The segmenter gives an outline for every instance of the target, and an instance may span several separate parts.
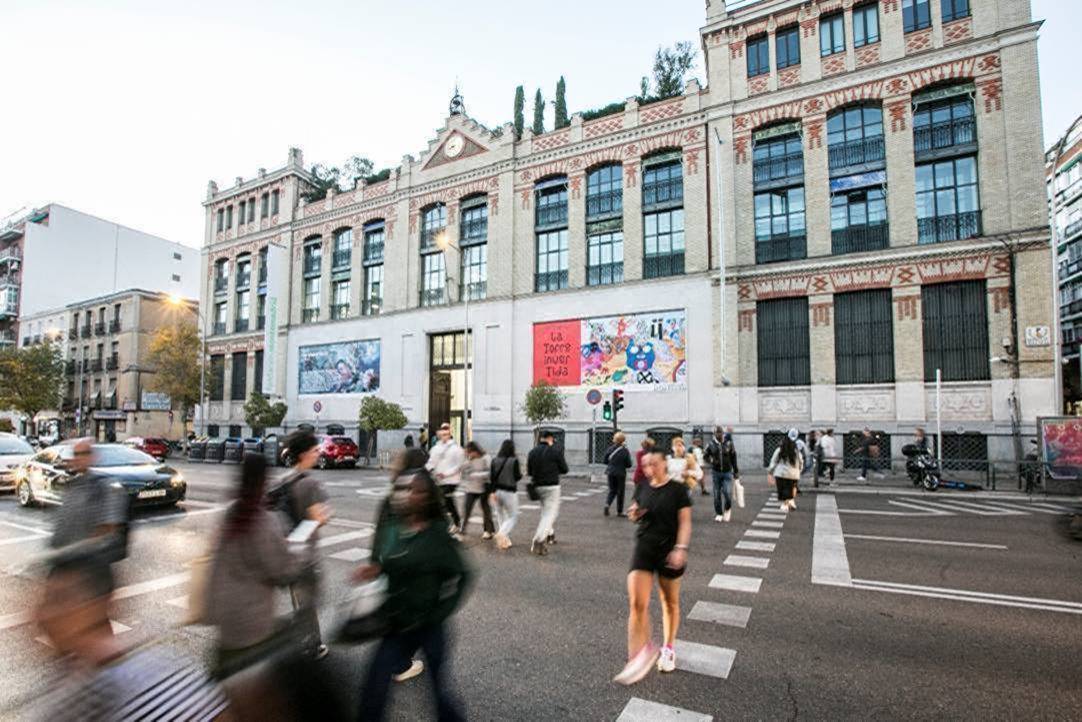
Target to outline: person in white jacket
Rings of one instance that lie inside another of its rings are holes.
[[[462,527],[462,521],[454,501],[454,494],[461,480],[462,469],[466,462],[465,450],[452,438],[450,425],[444,422],[437,432],[438,442],[432,447],[426,467],[433,474],[442,492],[445,508],[452,522],[451,533],[456,535]]]
[[[819,440],[818,451],[819,459],[819,463],[815,465],[815,472],[814,483],[815,487],[819,487],[819,473],[829,474],[830,484],[835,486],[835,466],[840,457],[838,454],[837,442],[832,428],[827,428]]]
[[[785,512],[796,509],[795,498],[795,492],[803,467],[803,458],[797,447],[799,433],[796,428],[791,428],[779,447],[775,450],[767,469],[768,475],[768,483],[776,488],[781,510]]]
[[[666,459],[667,472],[670,480],[678,482],[687,486],[690,493],[701,481],[703,476],[703,470],[695,455],[688,452],[683,437],[675,437],[672,441],[672,452]]]

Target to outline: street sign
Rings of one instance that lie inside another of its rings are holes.
[[[318,414],[322,409],[322,405],[320,401],[318,400],[313,403],[313,408],[314,412]]]
[[[588,403],[595,406],[602,401],[602,393],[597,389],[592,389],[586,393],[586,399]]]

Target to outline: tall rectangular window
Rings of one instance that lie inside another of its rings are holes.
[[[800,51],[799,26],[795,26],[777,31],[775,37],[776,65],[779,70],[783,68],[800,64]]]
[[[244,400],[246,396],[247,364],[247,352],[238,352],[232,354],[231,383],[231,400],[236,401]]]
[[[464,296],[468,294],[470,300],[480,300],[486,298],[487,282],[487,243],[479,243],[462,247],[462,261],[461,276],[463,283],[463,288],[459,295]]]
[[[946,155],[957,155],[977,152],[976,122],[973,103],[974,85],[966,83],[949,88],[950,95],[943,97],[944,89],[924,95],[913,96],[914,107],[913,116],[914,151],[918,160],[932,159]]]
[[[427,306],[438,305],[444,303],[444,294],[446,275],[445,258],[443,252],[438,251],[422,254],[422,270],[421,279],[422,283],[421,294],[421,306]]]
[[[254,222],[255,218],[255,198],[253,197],[248,200],[248,211],[247,222]]]
[[[382,303],[382,291],[385,227],[383,221],[379,221],[365,225],[364,234],[363,263],[364,271],[364,284],[362,304],[362,314],[367,315],[375,315],[379,313]]]
[[[214,309],[214,317],[212,333],[215,335],[221,335],[226,333],[227,315],[227,305],[226,301],[222,301],[215,304]]]
[[[314,242],[307,242],[303,248],[303,271],[304,275],[320,275],[322,266],[322,244],[318,241]]]
[[[664,155],[646,161],[643,173],[642,205],[643,209],[643,277],[652,278],[683,274],[685,270],[685,259],[683,166],[680,158]]]
[[[224,209],[219,208],[217,212],[217,231],[221,233],[224,229]]]
[[[566,228],[560,230],[537,233],[535,291],[540,292],[550,291],[566,288],[569,282],[568,271],[569,252],[568,247],[568,232]]]
[[[803,147],[800,132],[788,132],[790,127],[776,127],[757,132],[753,147],[753,181],[757,189],[764,186],[769,187],[777,185],[799,184],[803,182]]]
[[[306,323],[319,320],[320,310],[321,277],[315,276],[316,277],[306,278],[303,283],[303,301],[302,320]]]
[[[889,288],[857,292],[834,294],[836,383],[841,384],[889,383],[894,381],[892,309],[892,293]]]
[[[253,380],[253,392],[262,393],[263,387],[263,350],[255,350],[254,368],[253,371],[254,375]]]
[[[437,247],[437,239],[445,231],[447,223],[447,213],[445,204],[439,203],[425,209],[422,213],[420,235],[420,246],[423,252]]]
[[[986,380],[990,378],[986,286],[984,281],[966,281],[922,286],[921,291],[925,381],[935,381],[937,367],[942,370],[942,380],[950,381]]]
[[[485,299],[487,292],[487,248],[488,206],[486,197],[478,197],[463,202],[461,213],[459,241],[460,253],[460,299],[467,297],[471,300]]]
[[[587,285],[603,285],[623,282],[623,237],[622,230],[610,230],[596,229],[592,231],[588,226],[587,247]]]
[[[804,188],[800,186],[784,189],[780,189],[754,194],[754,208],[756,251],[756,262],[760,264],[806,258],[806,234]]]
[[[748,40],[746,45],[747,57],[747,77],[752,77],[770,72],[769,53],[769,40],[768,36],[764,35],[759,37]]]
[[[352,229],[346,228],[335,232],[334,236],[332,258],[332,268],[336,269],[349,267],[351,263],[352,254]]]
[[[271,193],[271,215],[273,216],[279,214],[279,191],[274,189]]]
[[[845,51],[844,15],[840,13],[825,17],[820,20],[820,42],[821,56],[827,56]]]
[[[916,201],[919,243],[930,243],[960,240],[979,236],[981,232],[981,220],[976,159],[970,156],[916,165]]]
[[[903,30],[907,33],[926,28],[931,26],[930,9],[930,0],[902,0],[903,20]]]
[[[809,318],[807,297],[778,299],[756,302],[758,386],[789,386],[810,384]]]
[[[836,193],[831,197],[831,214],[832,254],[840,254],[880,250],[889,246],[889,232],[884,188],[880,186],[850,190]]]
[[[247,202],[243,200],[239,202],[238,226],[243,225],[245,222],[247,210]]]
[[[350,307],[351,283],[349,279],[345,279],[334,281],[332,288],[332,296],[331,319],[343,319],[349,317]]]
[[[969,0],[941,0],[942,20],[945,23],[964,18],[969,17],[971,12]]]
[[[248,289],[236,293],[236,307],[235,332],[243,332],[249,330],[250,316],[250,297],[251,293]]]
[[[263,193],[261,197],[261,218],[267,218],[269,214],[269,207],[270,193]]]
[[[878,3],[872,3],[858,6],[853,9],[853,24],[854,48],[879,42]]]
[[[233,206],[231,205],[226,207],[226,230],[231,229],[233,225]]]
[[[266,321],[266,293],[265,290],[257,294],[257,329],[262,330],[264,329]]]
[[[224,354],[216,354],[210,356],[209,372],[209,398],[213,401],[221,401],[224,397],[225,368],[224,367],[225,358]]]

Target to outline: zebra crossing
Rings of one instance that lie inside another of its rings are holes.
[[[1045,501],[1015,501],[993,500],[985,498],[958,498],[954,496],[938,495],[933,498],[922,496],[916,497],[907,495],[889,498],[885,500],[892,510],[872,509],[839,509],[839,513],[860,515],[919,516],[960,516],[971,515],[981,517],[1024,517],[1034,515],[1065,515],[1073,512],[1071,507],[1060,503]]]
[[[742,604],[760,592],[764,580],[763,576],[753,576],[751,570],[766,571],[769,567],[770,557],[763,555],[773,553],[789,513],[779,510],[779,501],[772,492],[758,514],[749,524],[734,548],[744,552],[759,552],[759,555],[729,553],[721,564],[728,571],[715,574],[707,584],[708,589],[722,594],[720,598],[696,600],[686,616],[688,622],[719,625],[744,630],[752,619],[753,607]],[[737,650],[678,638],[674,645],[677,670],[725,680],[729,677],[736,660]],[[617,722],[649,722],[670,720],[712,722],[712,715],[632,697],[617,718]],[[681,626],[681,633],[693,632],[697,628],[694,623]],[[775,541],[761,541],[765,538]],[[729,574],[729,568],[736,568]]]

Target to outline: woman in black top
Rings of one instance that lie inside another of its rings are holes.
[[[647,482],[637,486],[628,516],[639,524],[631,567],[627,580],[629,600],[628,643],[628,664],[614,680],[624,684],[632,684],[642,679],[656,662],[659,672],[671,672],[676,668],[673,647],[680,618],[680,579],[686,568],[687,551],[691,533],[691,502],[685,485],[670,481],[665,458],[661,453],[651,453],[643,457],[643,465],[647,475]],[[658,580],[659,595],[663,614],[663,645],[660,650],[652,643],[649,615],[649,601],[655,574]]]
[[[623,512],[627,471],[632,465],[631,455],[625,444],[625,435],[621,432],[615,432],[612,443],[605,452],[604,457],[609,490],[603,512],[605,516],[609,516],[611,503],[616,500],[617,516],[624,516]]]
[[[512,439],[507,439],[501,444],[497,457],[492,460],[490,468],[490,485],[493,491],[493,501],[499,526],[495,538],[498,549],[505,550],[512,546],[510,535],[518,519],[519,509],[517,494],[517,483],[523,477]]]

